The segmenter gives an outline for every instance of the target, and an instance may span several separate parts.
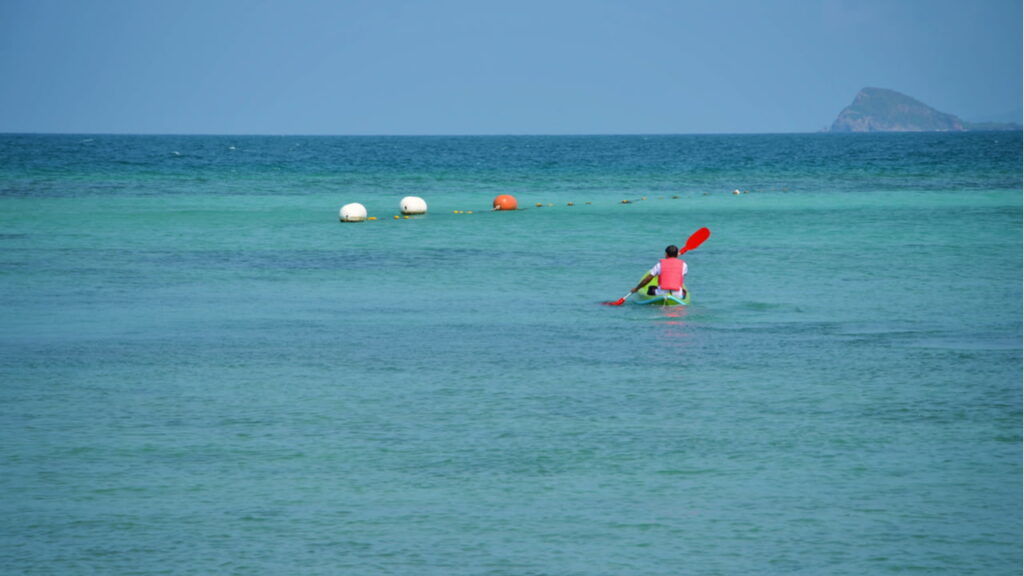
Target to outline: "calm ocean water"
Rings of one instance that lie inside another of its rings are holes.
[[[0,574],[355,574],[448,575],[1021,574],[1022,141],[1019,133],[574,137],[172,137],[0,135]],[[713,236],[688,256],[693,305],[682,310],[600,306],[623,295],[662,253],[704,225]],[[345,203],[362,202],[377,221],[342,225],[337,210]],[[395,221],[400,197],[424,197],[429,214]],[[489,204],[497,194],[514,194],[524,211],[494,213]]]

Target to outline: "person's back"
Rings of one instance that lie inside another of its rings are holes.
[[[687,271],[687,266],[686,262],[678,258],[678,247],[670,244],[665,250],[665,257],[657,263],[631,292],[635,293],[649,283],[653,278],[658,277],[658,287],[654,290],[653,295],[672,294],[681,298],[685,298],[685,275]]]

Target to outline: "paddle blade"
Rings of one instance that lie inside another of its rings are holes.
[[[703,227],[690,236],[680,253],[686,252],[698,248],[710,235],[710,229]]]
[[[619,299],[615,301],[610,301],[602,302],[602,304],[609,306],[619,306],[623,305],[626,300],[632,293],[627,293],[626,295]]]

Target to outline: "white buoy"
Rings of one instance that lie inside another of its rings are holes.
[[[401,199],[400,204],[402,214],[410,215],[425,214],[427,211],[427,204],[421,197],[409,196]]]
[[[343,206],[340,210],[340,221],[345,222],[358,222],[365,221],[367,217],[367,212],[365,207],[359,203],[351,203]]]

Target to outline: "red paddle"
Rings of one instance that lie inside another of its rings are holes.
[[[698,248],[710,235],[710,229],[703,227],[690,236],[686,243],[679,253],[680,255],[686,252]]]
[[[690,236],[679,253],[680,255],[688,251],[694,250],[702,244],[710,235],[710,229],[703,227]],[[615,301],[602,302],[602,304],[610,306],[621,306],[632,293],[631,291],[623,297]]]
[[[621,306],[629,296],[631,296],[632,292],[628,292],[625,296],[615,301],[607,301],[601,303],[608,306]]]

